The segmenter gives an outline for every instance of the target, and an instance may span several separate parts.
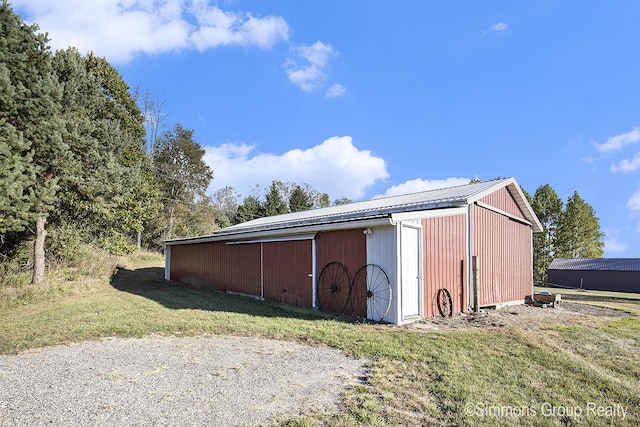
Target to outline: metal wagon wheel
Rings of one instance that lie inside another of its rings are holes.
[[[389,279],[387,275],[382,268],[374,264],[367,264],[359,269],[354,276],[352,287],[352,307],[355,314],[362,316],[375,321],[381,321],[387,314],[390,308],[392,299],[392,291]]]
[[[437,307],[439,312],[442,317],[452,316],[453,308],[452,299],[450,294],[448,290],[444,288],[442,288],[437,291],[436,297],[436,301]]]
[[[322,270],[318,278],[317,290],[318,306],[320,310],[332,312],[340,315],[344,310],[349,302],[351,287],[351,278],[347,268],[344,264],[335,261],[327,264]]]

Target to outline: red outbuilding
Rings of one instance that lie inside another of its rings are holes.
[[[261,218],[215,231],[212,235],[165,241],[166,279],[224,291],[238,293],[290,304],[400,324],[435,315],[462,312],[472,308],[520,303],[533,293],[532,266],[532,233],[541,231],[542,227],[514,177],[312,210]]]

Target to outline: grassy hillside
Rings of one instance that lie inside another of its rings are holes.
[[[129,259],[105,258],[91,268],[92,278],[73,270],[58,271],[45,286],[4,287],[0,292],[0,353],[13,354],[31,348],[112,336],[139,337],[151,334],[171,336],[210,334],[225,334],[266,337],[334,347],[352,356],[369,359],[370,369],[365,381],[345,392],[341,413],[326,415],[309,414],[305,417],[281,421],[289,425],[310,425],[325,423],[337,425],[430,425],[640,425],[640,317],[608,318],[576,316],[576,323],[542,321],[537,325],[512,323],[505,327],[457,328],[446,331],[356,323],[347,319],[339,320],[319,312],[197,289],[163,281],[162,257],[151,254],[143,254]],[[620,308],[639,313],[640,301],[625,300]]]

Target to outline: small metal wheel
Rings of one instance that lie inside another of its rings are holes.
[[[437,307],[439,312],[442,317],[452,316],[453,308],[452,299],[450,294],[448,290],[444,288],[442,288],[437,291],[436,300]]]
[[[387,314],[390,308],[392,299],[392,289],[387,275],[382,268],[373,264],[367,264],[359,269],[354,276],[352,287],[352,306],[353,314],[375,321],[381,321]]]
[[[335,261],[325,265],[318,278],[317,291],[318,306],[320,310],[341,314],[349,302],[351,283],[351,278],[347,268],[344,264]]]

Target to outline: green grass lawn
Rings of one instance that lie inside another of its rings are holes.
[[[564,289],[545,287],[534,287],[535,292],[540,292],[547,291],[553,293],[558,293],[562,295],[562,299],[567,301],[586,304],[608,308],[640,316],[640,294],[636,293],[629,293],[606,291],[601,291],[569,289]]]
[[[365,324],[336,319],[320,312],[260,301],[164,282],[161,258],[148,256],[134,260],[134,267],[120,268],[113,276],[87,282],[61,279],[28,292],[13,292],[0,303],[0,353],[13,354],[32,348],[114,336],[139,337],[150,335],[178,336],[208,334],[225,334],[268,337],[336,348],[351,356],[368,359],[369,373],[361,383],[347,390],[339,414],[315,414],[279,421],[286,425],[521,425],[539,426],[544,425],[640,425],[640,317],[635,316],[614,320],[594,319],[590,326],[552,323],[538,329],[511,328],[436,332],[385,325]],[[640,311],[640,302],[623,300],[622,305],[633,305],[635,314]]]

